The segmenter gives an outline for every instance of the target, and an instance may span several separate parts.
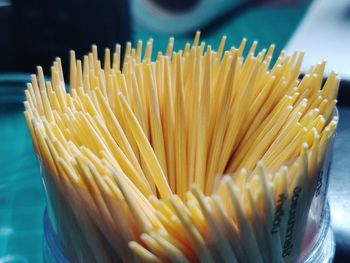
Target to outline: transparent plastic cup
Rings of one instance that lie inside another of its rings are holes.
[[[322,222],[319,236],[316,242],[313,247],[308,250],[305,254],[305,256],[298,262],[303,263],[329,263],[333,261],[334,254],[335,250],[335,244],[334,239],[333,232],[330,226],[330,211],[329,206],[327,201],[324,213],[323,222]],[[43,222],[44,220],[44,228],[43,251],[43,256],[44,262],[51,263],[68,263],[73,262],[68,259],[59,241],[56,233],[53,228],[51,221],[49,217],[47,208],[44,213]]]
[[[78,213],[72,209],[71,205],[66,202],[59,189],[57,183],[53,182],[48,170],[43,166],[40,167],[47,199],[47,208],[44,215],[44,226],[43,257],[45,262],[61,263],[70,262],[100,262],[100,260],[95,258],[89,254],[91,247],[88,240],[89,234],[84,232],[84,227],[77,221],[76,216],[81,216],[74,213]],[[330,226],[330,211],[327,199],[327,195],[335,134],[333,135],[325,145],[321,145],[324,149],[325,153],[321,168],[318,173],[315,193],[312,198],[310,207],[301,244],[301,253],[297,255],[297,259],[292,262],[305,263],[315,263],[332,262],[335,250],[335,244],[332,230]],[[127,245],[125,241],[120,243],[125,251],[128,251]],[[125,204],[116,204],[122,210]],[[122,226],[128,219],[123,219],[125,222],[119,222]],[[113,258],[114,253],[111,252],[109,259]],[[93,234],[100,234],[99,230]],[[334,115],[338,116],[336,109]],[[291,262],[291,260],[287,260],[284,262]],[[103,237],[102,240],[108,243]],[[119,258],[117,261],[122,262]],[[134,258],[130,255],[130,259]],[[112,251],[114,250],[108,247]]]

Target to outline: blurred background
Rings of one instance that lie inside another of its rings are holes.
[[[35,70],[36,65],[43,66],[44,72],[48,72],[53,59],[58,56],[62,58],[64,70],[67,68],[69,49],[74,49],[79,57],[88,52],[92,44],[97,44],[101,52],[106,46],[114,50],[116,42],[124,45],[126,41],[132,41],[154,39],[154,50],[165,50],[170,35],[175,37],[175,49],[182,49],[187,41],[191,41],[196,30],[202,30],[201,39],[216,47],[223,34],[227,36],[227,46],[238,45],[242,38],[246,37],[250,43],[257,39],[260,49],[276,44],[276,55],[283,49],[289,50],[302,49],[306,51],[305,68],[324,59],[328,59],[327,72],[334,68],[338,71],[342,79],[339,97],[340,122],[336,141],[329,193],[332,217],[332,226],[336,234],[337,245],[335,262],[350,262],[350,110],[349,106],[350,96],[350,2],[346,0],[279,0],[95,0],[0,0],[0,262],[42,262],[42,218],[45,205],[45,199],[41,183],[40,172],[23,115],[23,105],[25,84]]]

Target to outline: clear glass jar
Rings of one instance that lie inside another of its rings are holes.
[[[47,198],[48,207],[44,215],[44,243],[43,256],[45,262],[61,263],[62,262],[91,262],[100,261],[89,254],[88,233],[84,233],[83,227],[79,225],[75,215],[69,204],[64,202],[57,185],[51,178],[48,171],[45,167],[41,166],[41,172],[44,186]],[[333,261],[335,249],[335,244],[332,230],[330,226],[330,211],[327,199],[327,195],[330,171],[332,160],[334,139],[335,135],[325,144],[320,146],[325,151],[322,168],[317,175],[317,181],[315,193],[312,199],[301,244],[301,252],[296,261],[287,257],[283,261],[287,263],[293,262],[304,263],[326,263]],[[79,251],[75,251],[76,244],[84,248]],[[63,249],[62,243],[64,247],[70,249]],[[338,116],[338,112],[333,113]]]
[[[335,250],[335,244],[334,239],[333,232],[330,226],[330,211],[329,206],[327,201],[325,209],[323,221],[321,225],[320,234],[318,239],[314,246],[311,250],[307,251],[305,257],[298,262],[302,263],[329,263],[333,261],[334,254]],[[71,262],[67,258],[63,249],[59,241],[56,233],[53,228],[47,209],[45,209],[43,220],[44,222],[43,254],[44,262],[51,263],[67,263]]]
[[[43,222],[44,228],[43,249],[43,258],[44,262],[57,263],[69,263],[69,261],[64,254],[62,247],[59,241],[58,240],[57,235],[53,228],[51,221],[49,217],[47,209],[45,209],[44,213]]]

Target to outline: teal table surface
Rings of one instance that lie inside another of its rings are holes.
[[[21,108],[12,105],[0,106],[0,123],[1,121],[0,136],[1,140],[0,147],[0,208],[0,262],[41,262],[42,215],[45,204],[39,173],[39,169],[36,158],[33,151],[31,142]]]
[[[0,74],[0,262],[29,262],[38,263],[42,262],[42,237],[43,229],[42,218],[45,205],[45,196],[42,188],[39,167],[32,146],[31,139],[24,120],[22,103],[25,84],[29,77],[28,75],[8,75]],[[298,24],[306,10],[306,6],[280,8],[268,7],[252,9],[233,19],[221,27],[213,34],[204,38],[205,42],[216,48],[222,35],[227,35],[227,46],[233,45],[237,46],[242,38],[246,36],[251,44],[253,40],[258,40],[260,49],[267,47],[274,42],[277,46],[276,53],[283,48]],[[165,50],[169,35],[156,33],[138,26],[134,28],[134,40],[142,39],[144,41],[151,37],[154,39],[154,51]],[[187,37],[175,37],[175,49],[182,49],[187,41],[192,41]]]

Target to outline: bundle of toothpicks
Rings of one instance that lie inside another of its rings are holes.
[[[79,60],[71,50],[69,83],[65,81],[60,57],[53,62],[50,81],[46,81],[41,66],[27,86],[24,114],[31,134],[35,151],[40,161],[49,203],[51,218],[67,258],[74,262],[297,262],[306,248],[304,240],[310,207],[317,191],[319,176],[329,150],[338,119],[334,112],[340,79],[333,70],[323,82],[325,62],[314,65],[300,79],[300,70],[304,52],[296,52],[290,55],[282,50],[273,66],[271,62],[275,45],[257,52],[257,41],[245,49],[247,41],[243,39],[239,46],[225,49],[225,35],[216,49],[200,40],[198,31],[192,43],[187,43],[182,50],[174,51],[174,38],[170,38],[165,52],[152,52],[153,38],[144,43],[138,40],[136,48],[128,42],[122,55],[120,45],[116,45],[114,53],[105,48],[103,61],[99,60],[97,47],[93,44],[91,52]]]

